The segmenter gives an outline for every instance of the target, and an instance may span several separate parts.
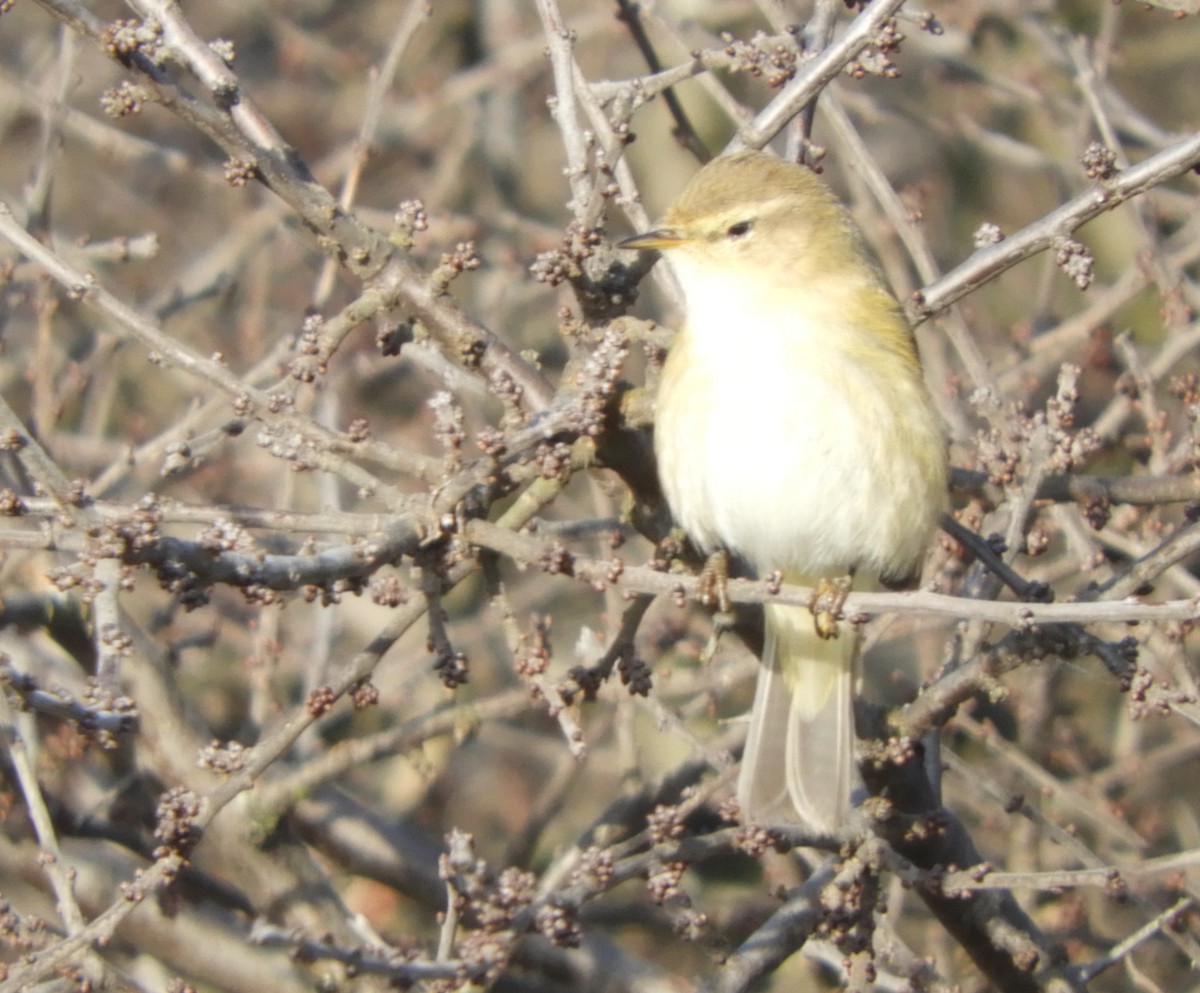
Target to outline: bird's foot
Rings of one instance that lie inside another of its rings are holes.
[[[823,639],[830,639],[838,637],[839,631],[838,621],[843,617],[843,607],[851,589],[853,576],[848,575],[831,579],[821,578],[808,605],[813,615],[816,632]]]
[[[728,595],[729,565],[727,552],[721,550],[713,553],[709,556],[698,577],[698,598],[704,607],[722,614],[728,614],[731,610],[731,604]]]

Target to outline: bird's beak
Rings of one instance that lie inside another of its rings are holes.
[[[678,231],[668,228],[660,228],[630,237],[618,243],[618,248],[645,250],[665,250],[673,248],[685,243],[689,240],[685,235]]]

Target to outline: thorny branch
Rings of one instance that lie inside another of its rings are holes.
[[[801,950],[850,988],[946,989],[987,978],[1000,989],[1080,989],[1114,966],[1180,989],[1194,960],[1194,814],[1185,800],[1200,713],[1194,672],[1200,396],[1195,365],[1200,141],[1162,94],[1200,86],[1194,65],[1145,59],[1197,43],[1195,22],[1109,5],[1085,28],[1059,11],[911,10],[898,0],[820,5],[807,25],[784,3],[733,3],[682,21],[668,5],[477,2],[466,17],[425,2],[280,17],[130,0],[138,18],[109,22],[74,0],[0,5],[10,115],[0,168],[2,374],[0,680],[11,789],[0,789],[0,937],[9,947],[0,993],[63,977],[82,985],[166,970],[219,989],[523,982],[564,989],[749,988]],[[840,623],[867,624],[873,649],[858,717],[868,797],[861,831],[834,838],[741,823],[727,798],[752,660],[728,631],[757,642],[755,604],[810,602],[812,593],[769,576],[731,579],[732,619],[703,616],[693,553],[669,528],[650,455],[654,384],[671,334],[633,314],[678,315],[671,276],[613,248],[613,214],[641,230],[692,169],[677,140],[701,158],[718,147],[763,147],[783,133],[842,188],[909,307],[953,442],[955,512],[974,548],[941,535],[918,591],[850,595]],[[987,563],[1000,563],[1028,603],[1002,595]],[[1011,895],[1025,887],[1045,896],[1026,912]],[[628,945],[609,918],[639,922]],[[904,915],[910,950],[886,924]]]

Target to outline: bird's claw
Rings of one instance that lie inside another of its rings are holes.
[[[839,636],[839,619],[843,617],[843,607],[851,589],[852,576],[847,575],[831,579],[823,577],[817,585],[809,604],[817,634],[823,639],[833,639]]]
[[[731,605],[728,594],[729,565],[727,552],[717,551],[709,556],[698,577],[698,599],[705,608],[724,614],[731,612]]]

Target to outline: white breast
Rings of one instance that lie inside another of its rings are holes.
[[[796,292],[735,293],[720,273],[690,271],[686,265],[679,268],[689,305],[688,327],[670,356],[659,396],[656,443],[663,488],[678,523],[707,551],[721,546],[742,555],[760,572],[776,569],[814,575],[840,575],[858,567],[879,575],[902,575],[916,567],[944,498],[926,462],[909,457],[914,448],[940,452],[940,432],[922,384],[910,382],[906,371],[866,366],[854,345],[859,333],[813,295],[810,306],[795,307]]]

